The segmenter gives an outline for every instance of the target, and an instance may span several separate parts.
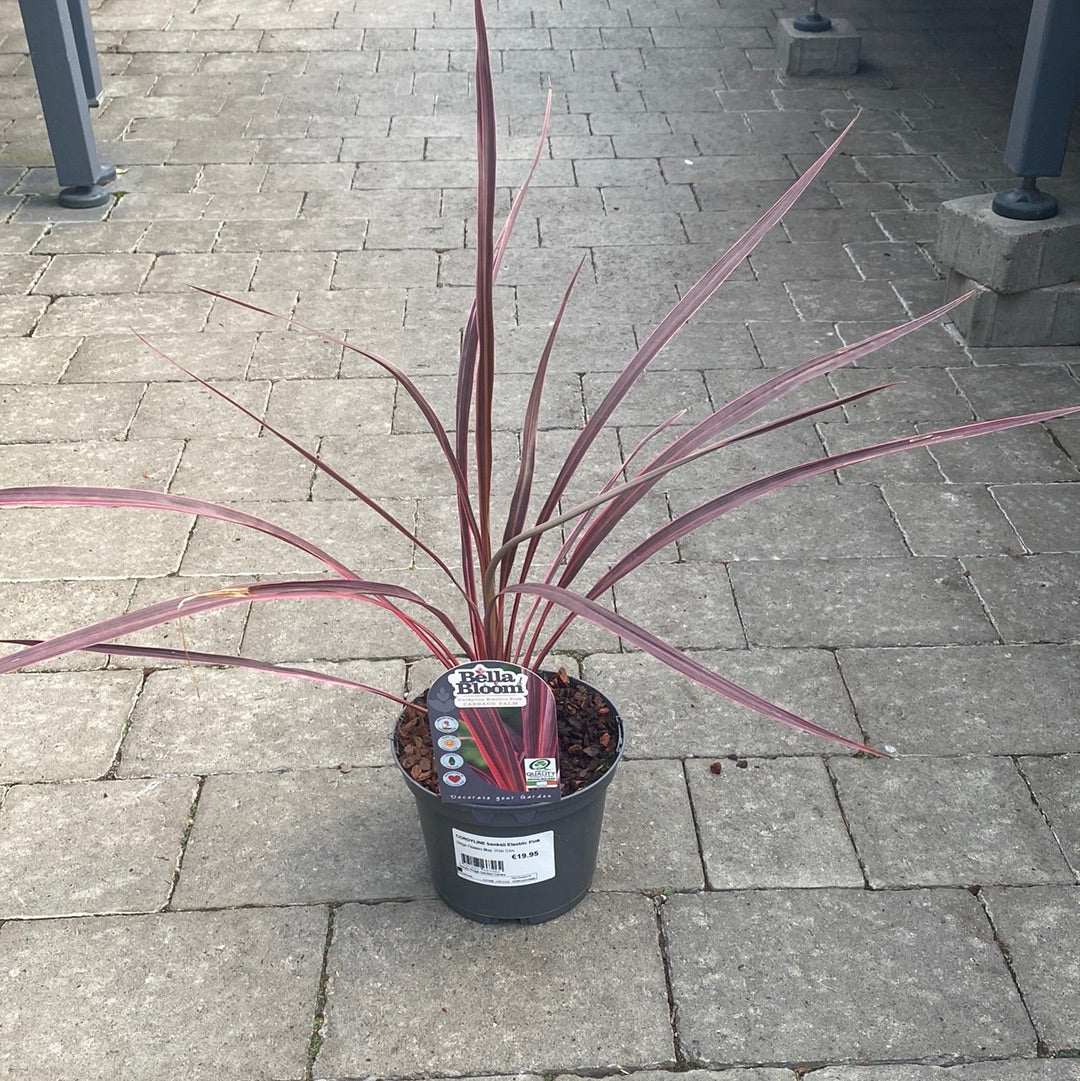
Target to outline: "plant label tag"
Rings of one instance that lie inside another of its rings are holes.
[[[428,690],[427,707],[442,802],[494,808],[513,808],[560,799],[560,782],[555,698],[549,686],[539,674],[510,662],[482,661],[460,665],[442,674]]]
[[[554,836],[553,830],[526,837],[491,837],[472,834],[453,828],[453,837],[457,874],[461,878],[481,884],[502,887],[522,886],[547,881],[555,876]]]

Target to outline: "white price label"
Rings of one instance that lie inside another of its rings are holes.
[[[533,836],[505,838],[475,835],[454,828],[453,833],[454,850],[458,876],[477,883],[495,886],[521,886],[545,881],[555,876],[554,831],[547,831]]]

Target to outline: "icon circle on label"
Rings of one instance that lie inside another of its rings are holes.
[[[458,787],[466,783],[466,776],[459,772],[449,772],[443,775],[442,781],[452,787]]]
[[[464,760],[460,755],[452,753],[446,753],[441,756],[440,762],[443,767],[450,770],[458,770],[463,764]]]
[[[444,716],[435,720],[434,727],[439,731],[445,733],[451,733],[456,732],[459,726],[459,723],[454,717]]]
[[[461,745],[461,740],[457,737],[453,735],[443,735],[437,740],[437,744],[440,749],[444,751],[455,751],[459,749]]]

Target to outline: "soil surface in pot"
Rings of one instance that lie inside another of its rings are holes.
[[[617,757],[619,733],[614,711],[607,705],[601,695],[561,669],[546,678],[555,696],[559,743],[561,794],[567,796],[595,781],[611,767]],[[438,795],[439,789],[430,730],[425,711],[408,706],[400,715],[395,731],[395,745],[400,763],[414,781]],[[426,696],[420,694],[418,701],[422,704]]]

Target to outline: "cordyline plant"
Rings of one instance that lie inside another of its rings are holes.
[[[140,508],[213,518],[268,534],[321,560],[336,578],[247,584],[164,601],[39,642],[11,641],[24,647],[0,660],[2,674],[76,650],[249,668],[369,691],[401,703],[402,699],[384,690],[321,672],[217,654],[125,646],[113,639],[176,619],[233,605],[274,600],[333,599],[370,604],[402,622],[427,651],[449,668],[465,660],[512,661],[534,669],[542,664],[573,620],[584,617],[697,683],[769,718],[860,751],[879,752],[800,717],[713,672],[642,627],[599,604],[598,598],[656,553],[721,516],[781,488],[861,462],[1053,419],[1080,411],[1079,406],[991,420],[896,439],[792,466],[712,497],[648,535],[595,577],[589,574],[589,560],[631,509],[676,468],[888,387],[879,386],[750,427],[744,424],[788,393],[944,317],[964,296],[902,325],[807,361],[770,377],[674,436],[675,416],[653,428],[595,497],[563,510],[563,497],[588,451],[644,370],[792,207],[836,151],[851,125],[759,220],[685,294],[642,343],[572,443],[555,477],[537,499],[538,419],[550,356],[581,265],[566,289],[538,361],[523,421],[520,459],[506,519],[500,532],[492,518],[493,405],[496,370],[493,288],[522,201],[541,156],[550,115],[550,94],[536,156],[498,235],[493,227],[496,190],[495,116],[487,37],[481,0],[474,0],[477,32],[476,86],[478,167],[475,295],[468,315],[458,367],[453,436],[409,375],[390,361],[350,343],[290,321],[290,325],[363,356],[391,374],[423,414],[438,447],[457,506],[461,565],[456,569],[397,518],[336,469],[191,372],[184,371],[295,450],[407,538],[443,572],[457,593],[466,619],[460,620],[406,587],[366,578],[306,538],[244,511],[182,496],[119,488],[47,486],[0,489],[0,506],[63,506]],[[570,529],[549,564],[537,566],[538,545],[545,533],[566,525]],[[521,747],[499,747],[491,760],[520,759]],[[203,290],[266,315],[275,315],[254,305]]]

